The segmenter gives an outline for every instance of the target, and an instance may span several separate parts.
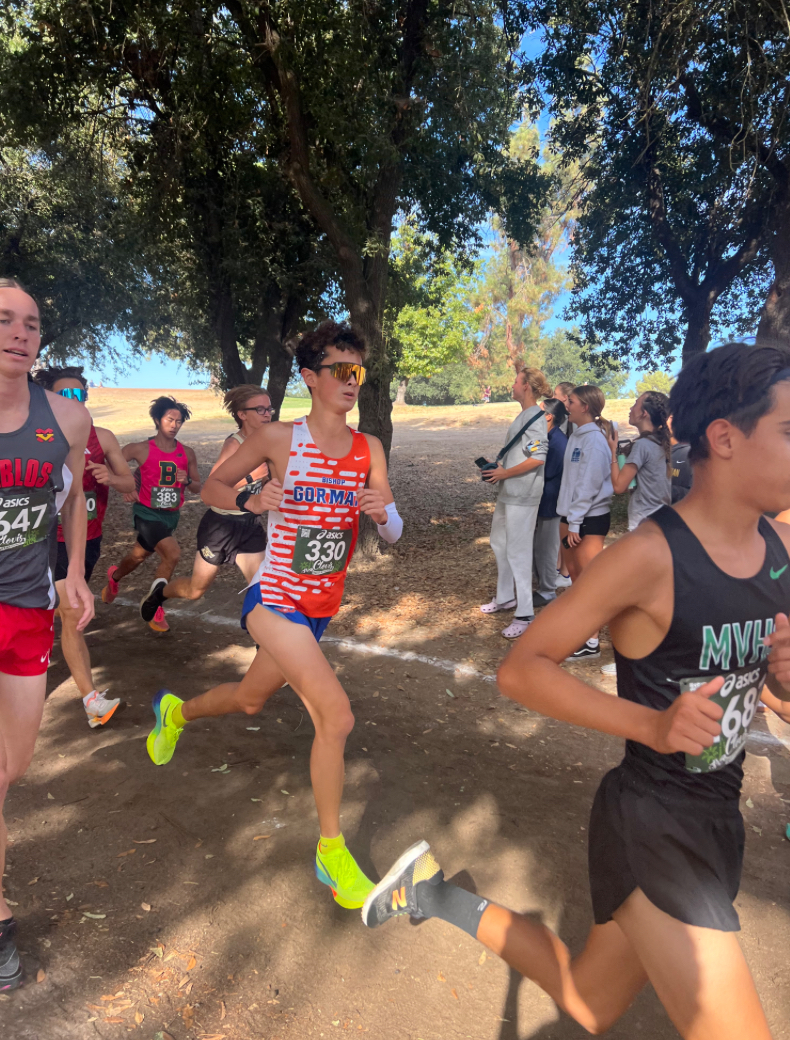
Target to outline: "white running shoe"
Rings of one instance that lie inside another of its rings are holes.
[[[601,666],[601,673],[609,677],[616,677],[617,674],[616,663],[612,662]]]
[[[569,575],[563,575],[558,569],[557,576],[555,586],[557,589],[562,588],[568,588],[572,586],[572,581]]]
[[[104,695],[107,691],[102,693],[95,691],[86,699],[82,699],[88,719],[89,727],[96,728],[105,724],[112,716],[120,704],[120,698],[109,699]]]

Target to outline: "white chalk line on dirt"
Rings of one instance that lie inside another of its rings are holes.
[[[334,645],[341,649],[367,656],[380,656],[394,658],[404,662],[424,664],[451,674],[456,678],[470,678],[493,684],[496,680],[496,676],[480,672],[472,666],[436,657],[376,644],[363,643],[343,637],[324,635],[320,641]],[[168,606],[168,613],[225,627],[240,628],[238,620],[209,612],[201,612],[185,606]],[[782,747],[790,751],[790,742],[768,731],[760,734],[750,732],[747,736],[747,743],[764,748],[771,746]],[[139,605],[136,601],[118,596],[114,602],[123,606],[139,609]]]

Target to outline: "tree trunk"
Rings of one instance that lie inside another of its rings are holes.
[[[700,293],[699,298],[685,308],[687,321],[686,334],[683,347],[682,360],[684,364],[694,356],[706,350],[710,341],[710,316],[714,301],[709,298],[707,293]]]
[[[247,370],[239,355],[235,327],[235,316],[231,287],[223,283],[216,295],[214,326],[221,353],[223,378],[226,388],[230,388],[247,382]]]
[[[396,405],[406,405],[406,395],[409,379],[408,377],[402,377],[399,381],[395,402]]]
[[[275,412],[273,416],[273,421],[279,420],[279,414],[291,376],[293,359],[291,353],[284,343],[280,343],[277,350],[273,351],[270,357],[268,380],[267,387]]]
[[[778,206],[770,246],[774,269],[774,277],[760,317],[757,333],[757,342],[761,344],[778,343],[790,345],[790,196],[782,206]]]

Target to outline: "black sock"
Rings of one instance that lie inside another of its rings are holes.
[[[520,621],[528,621],[530,622],[534,620],[534,615],[520,616],[516,615],[513,620]]]
[[[440,882],[429,881],[419,882],[416,888],[418,906],[425,917],[437,917],[465,931],[476,939],[480,920],[490,901],[441,880]]]

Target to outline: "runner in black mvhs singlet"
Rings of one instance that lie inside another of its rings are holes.
[[[759,699],[790,722],[790,526],[764,518],[790,505],[790,349],[730,344],[693,359],[681,373],[670,397],[676,435],[689,443],[695,481],[688,495],[676,508],[665,507],[596,558],[572,589],[542,613],[500,668],[499,683],[506,695],[548,716],[626,738],[624,761],[604,777],[593,806],[589,835],[590,880],[595,922],[584,950],[576,959],[548,928],[446,883],[425,841],[408,850],[367,899],[362,918],[372,928],[399,914],[439,917],[466,930],[543,989],[586,1029],[599,1034],[618,1019],[649,979],[678,1030],[688,1040],[769,1040],[771,1033],[735,933],[740,926],[733,904],[740,878],[745,833],[739,807],[745,744]],[[559,667],[568,653],[602,624],[609,625],[617,659],[618,699],[591,687]]]

